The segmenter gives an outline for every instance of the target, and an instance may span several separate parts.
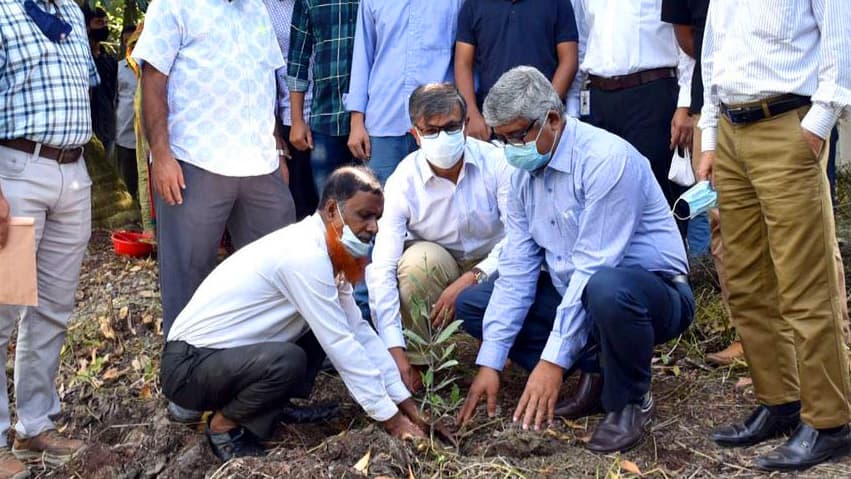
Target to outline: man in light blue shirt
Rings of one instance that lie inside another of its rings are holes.
[[[481,396],[488,396],[488,414],[494,414],[500,373],[508,357],[532,372],[513,417],[539,429],[545,418],[552,422],[564,373],[571,370],[587,351],[599,350],[602,379],[602,408],[608,413],[594,433],[587,447],[598,452],[622,451],[637,445],[652,414],[650,363],[655,345],[679,336],[693,320],[694,299],[686,277],[688,270],[685,250],[663,194],[645,157],[621,138],[565,116],[563,103],[546,77],[532,67],[517,67],[504,74],[491,90],[484,104],[485,119],[505,146],[506,161],[516,168],[507,207],[506,240],[499,261],[499,279],[467,290],[458,298],[456,313],[467,331],[483,340],[476,362],[481,367],[458,419],[463,423],[470,419]]]
[[[348,145],[354,157],[367,162],[383,184],[401,160],[417,148],[415,140],[408,132],[410,125],[406,102],[414,89],[423,84],[452,81],[452,55],[458,15],[463,0],[398,0],[391,2],[380,0],[360,0],[348,96],[345,100],[346,109],[351,112],[351,128]]]

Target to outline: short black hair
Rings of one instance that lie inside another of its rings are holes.
[[[133,24],[129,24],[129,25],[124,26],[122,30],[122,36],[128,33],[133,33],[137,29],[137,25]]]
[[[91,20],[95,18],[103,18],[107,16],[106,11],[99,7],[93,9],[85,2],[81,8],[83,12],[87,28]]]
[[[322,192],[319,205],[320,209],[325,207],[328,201],[332,199],[341,205],[346,201],[353,197],[357,192],[365,192],[374,194],[383,197],[383,191],[381,185],[374,172],[366,166],[344,166],[335,170],[328,178]]]
[[[465,100],[455,85],[448,83],[432,83],[419,86],[412,93],[409,99],[409,103],[408,108],[410,120],[412,125],[416,125],[416,121],[421,118],[426,120],[439,115],[451,115],[456,106],[460,109],[462,121],[466,120],[467,109],[467,105]]]

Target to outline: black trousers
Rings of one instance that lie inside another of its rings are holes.
[[[671,135],[671,121],[676,109],[679,87],[675,78],[653,81],[633,88],[611,91],[605,91],[591,87],[590,92],[590,115],[583,119],[593,125],[621,137],[628,142],[650,161],[652,170],[670,206],[685,189],[669,181],[668,176],[673,154],[669,147]],[[678,221],[681,233],[685,237],[687,222]]]
[[[325,354],[311,332],[295,343],[269,342],[227,349],[198,348],[181,341],[168,341],[163,352],[160,376],[163,392],[169,400],[185,408],[196,410],[220,410],[224,416],[238,423],[261,439],[269,438],[274,431],[285,400],[295,397],[308,398]]]
[[[290,143],[289,138],[291,127],[281,124],[280,130],[292,157],[287,163],[290,175],[290,182],[289,187],[291,191],[295,205],[296,211],[296,219],[300,220],[312,214],[316,211],[319,200],[314,181],[311,163],[311,150],[301,151],[297,149]]]
[[[133,198],[138,200],[138,170],[137,165],[136,150],[126,148],[116,145],[116,157],[117,167],[128,191]]]
[[[692,322],[694,311],[694,298],[688,284],[672,282],[657,274],[638,268],[605,268],[594,275],[589,281],[583,294],[583,305],[591,325],[591,339],[577,365],[583,371],[601,370],[603,379],[603,407],[608,412],[621,410],[628,402],[638,402],[650,388],[651,376],[651,361],[655,345],[663,343],[680,335]],[[530,370],[537,364],[550,333],[561,296],[552,285],[548,275],[541,273],[535,299],[508,356],[525,369]],[[488,282],[467,289],[459,295],[456,305],[456,316],[463,321],[463,328],[475,337],[482,339],[482,320],[493,289],[493,282]]]

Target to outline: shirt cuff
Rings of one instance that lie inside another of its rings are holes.
[[[402,329],[396,326],[382,328],[379,332],[379,336],[382,340],[387,348],[399,347],[404,348],[406,347],[406,343]]]
[[[678,96],[677,108],[690,108],[691,104],[691,88],[680,88]]]
[[[563,338],[552,331],[541,355],[541,359],[556,364],[565,369],[569,369],[575,362],[579,353],[584,345],[580,342],[576,341],[572,341],[567,338]]]
[[[498,265],[498,258],[494,257],[488,256],[476,265],[476,267],[483,272],[490,278],[496,273]]]
[[[372,404],[364,408],[368,416],[379,422],[385,421],[393,417],[398,412],[398,408],[392,399],[386,394],[378,403]]]
[[[709,151],[713,151],[716,149],[717,127],[709,127],[701,130],[701,150],[704,152]]]
[[[367,100],[366,96],[362,95],[353,94],[350,92],[344,96],[344,104],[346,111],[353,112],[359,112],[364,113],[366,109],[367,104]]]
[[[304,80],[289,76],[287,76],[286,83],[288,88],[290,92],[306,92],[309,88],[310,84],[310,80]]]
[[[821,102],[815,102],[812,106],[801,122],[801,127],[815,134],[824,140],[828,139],[833,128],[838,120],[840,112]]]
[[[496,342],[483,341],[476,359],[476,365],[487,367],[498,371],[502,371],[507,360],[510,349],[509,347],[495,343]]]
[[[412,396],[407,388],[402,381],[397,381],[397,382],[387,387],[388,394],[395,404],[399,404]]]

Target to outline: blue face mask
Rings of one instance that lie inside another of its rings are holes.
[[[341,241],[348,252],[355,258],[363,258],[368,256],[373,246],[373,241],[366,243],[361,240],[357,235],[355,235],[351,228],[346,224],[338,204],[337,205],[337,210],[343,223],[343,230],[341,238]]]
[[[29,17],[35,22],[38,27],[48,39],[55,43],[62,41],[71,33],[72,29],[71,25],[64,21],[57,15],[51,14],[43,10],[31,0],[27,0],[24,4],[25,10]]]
[[[518,146],[507,144],[504,149],[504,152],[507,163],[516,168],[528,171],[534,171],[546,165],[550,160],[556,143],[555,138],[549,152],[542,154],[538,152],[537,146],[537,142],[540,137],[543,130],[543,122],[534,141],[528,142],[522,146]]]
[[[674,217],[680,220],[688,220],[705,212],[717,207],[717,193],[713,188],[709,181],[704,180],[696,184],[680,196],[674,204],[673,211]]]

